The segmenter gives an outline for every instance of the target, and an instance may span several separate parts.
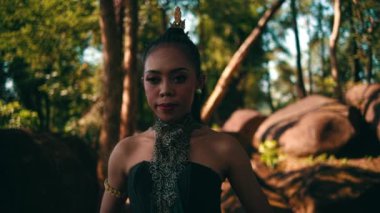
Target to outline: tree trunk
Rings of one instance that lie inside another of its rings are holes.
[[[268,103],[272,113],[275,111],[275,108],[273,104],[273,100],[271,92],[272,85],[271,83],[271,79],[269,70],[267,70],[264,77],[267,82],[267,92],[268,90],[267,99]]]
[[[309,42],[308,47],[309,45],[308,52],[308,65],[307,65],[309,81],[309,90],[308,94],[310,95],[313,94],[313,83],[312,66],[312,54],[311,41],[312,35],[310,27],[310,19],[308,16],[307,21],[307,33],[309,38]]]
[[[336,94],[339,99],[342,98],[342,95],[340,78],[337,59],[336,50],[336,44],[339,37],[339,32],[341,20],[340,0],[333,0],[334,14],[334,20],[332,32],[330,37],[330,41],[329,45],[330,49],[330,54],[331,72],[332,76],[336,83],[335,90]]]
[[[211,116],[220,103],[226,93],[234,73],[238,70],[238,68],[247,54],[249,49],[254,43],[258,39],[267,23],[276,11],[278,10],[285,0],[280,0],[274,4],[270,9],[266,11],[260,19],[258,24],[246,39],[235,53],[230,61],[224,70],[213,91],[203,107],[201,114],[201,118],[203,122],[208,122]]]
[[[138,17],[138,4],[137,0],[126,0],[125,5],[124,36],[124,67],[123,65],[124,73],[123,94],[122,98],[121,113],[120,138],[124,138],[133,134],[135,130],[136,124],[137,107],[138,93],[137,95],[138,80],[137,57],[136,58],[137,50],[137,39]]]
[[[301,62],[301,50],[300,46],[298,29],[297,22],[297,10],[295,0],[291,0],[292,18],[294,34],[295,34],[295,39],[297,55],[296,63],[297,67],[297,81],[296,90],[298,98],[301,99],[305,97],[306,96],[306,92],[304,84],[303,77]]]
[[[44,92],[43,95],[43,97],[45,105],[45,115],[46,123],[46,127],[45,131],[50,132],[50,128],[51,124],[50,125],[51,119],[51,109],[49,96],[48,94]]]
[[[121,33],[115,14],[116,9],[113,2],[108,0],[100,0],[100,22],[101,36],[103,47],[103,84],[103,114],[102,127],[100,133],[100,149],[98,165],[98,177],[101,181],[107,176],[107,164],[110,152],[111,152],[114,146],[119,141],[120,114],[122,91],[122,58]]]
[[[320,55],[321,69],[321,73],[323,78],[327,77],[327,72],[325,68],[325,44],[324,40],[325,36],[322,22],[324,14],[323,11],[323,7],[322,3],[319,3],[318,8],[318,27],[319,31],[320,47]]]
[[[358,48],[357,44],[356,37],[357,32],[356,32],[353,19],[354,19],[352,4],[351,0],[350,2],[349,0],[348,7],[349,5],[348,11],[350,15],[349,20],[350,25],[351,43],[351,49],[352,61],[351,65],[353,80],[355,82],[359,82],[360,80],[360,74],[359,76],[360,70],[360,61],[358,55]]]
[[[366,68],[366,79],[367,83],[371,83],[372,75],[372,63],[373,65],[372,58],[372,47],[370,42],[367,52],[367,54],[368,60]]]
[[[353,62],[352,68],[353,72],[353,81],[355,82],[359,82],[361,79],[359,74],[361,69],[360,68],[360,62],[358,56],[358,49],[356,41],[354,37],[352,37],[351,40],[351,49],[352,53],[351,54],[353,58],[352,60]]]
[[[45,118],[43,106],[43,100],[41,92],[35,87],[33,87],[33,89],[35,93],[35,98],[34,96],[35,101],[36,109],[39,121],[39,130],[45,131],[46,130],[45,125]]]
[[[367,42],[368,42],[368,46],[367,55],[368,61],[366,67],[366,79],[368,83],[371,83],[372,75],[372,68],[373,64],[372,57],[373,52],[372,51],[372,42],[371,34],[373,33],[373,29],[375,24],[374,22],[375,22],[373,18],[371,16],[370,18],[370,25],[367,31],[369,35],[368,36],[369,38]]]

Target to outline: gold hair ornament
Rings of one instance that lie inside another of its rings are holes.
[[[181,9],[177,6],[175,9],[174,16],[174,20],[172,24],[171,22],[171,28],[180,28],[184,30],[185,26],[185,20],[182,20],[181,17]]]
[[[117,198],[121,198],[122,194],[121,191],[120,191],[117,189],[113,187],[109,184],[108,179],[105,179],[104,183],[105,189],[106,192],[110,192],[109,193]]]

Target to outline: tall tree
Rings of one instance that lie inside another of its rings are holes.
[[[325,68],[325,43],[324,38],[325,40],[325,35],[323,27],[324,11],[324,7],[322,2],[319,2],[318,7],[318,17],[317,19],[318,23],[318,27],[320,43],[320,55],[321,71],[322,77],[327,77],[328,73]]]
[[[369,21],[368,29],[366,30],[368,34],[367,39],[368,46],[367,49],[366,53],[366,57],[368,60],[366,67],[366,79],[367,83],[371,83],[372,78],[372,74],[373,58],[372,60],[373,54],[373,50],[372,52],[373,46],[372,48],[373,42],[373,35],[375,26],[375,22],[373,17],[368,17]]]
[[[104,179],[107,173],[107,165],[109,154],[119,139],[120,117],[120,113],[122,97],[122,90],[123,92],[122,83],[123,76],[122,69],[122,47],[121,28],[117,20],[122,20],[122,18],[115,15],[120,14],[121,4],[116,4],[112,1],[106,0],[100,0],[100,25],[103,48],[103,93],[102,97],[103,103],[103,119],[100,134],[100,144],[98,168],[98,176],[100,180]]]
[[[97,26],[98,18],[96,6],[92,0],[74,1],[46,0],[16,0],[12,1],[1,1],[0,20],[0,61],[5,62],[0,75],[5,75],[8,81],[12,83],[12,90],[7,90],[9,101],[17,101],[27,109],[37,112],[39,119],[39,131],[51,131],[60,133],[67,131],[69,123],[80,117],[83,111],[89,107],[93,100],[95,88],[91,82],[95,74],[93,66],[86,63],[83,59],[85,49],[96,44]]]
[[[202,109],[201,118],[204,122],[208,122],[211,116],[214,111],[219,105],[227,91],[232,78],[234,73],[237,71],[243,60],[247,54],[250,46],[258,39],[267,23],[277,10],[278,10],[285,0],[280,0],[273,4],[271,8],[266,11],[260,19],[257,25],[235,53],[226,67],[222,73],[213,91],[207,100]]]
[[[312,38],[310,22],[310,17],[307,17],[307,32],[309,39],[308,44],[309,48],[308,49],[308,58],[307,67],[308,71],[309,85],[309,94],[313,94],[313,82],[312,65],[312,50],[311,46],[312,42]]]
[[[348,4],[348,8],[347,8],[349,16],[350,34],[351,40],[350,42],[352,59],[351,60],[351,65],[353,80],[355,82],[359,82],[360,80],[360,67],[359,53],[358,49],[357,40],[356,42],[358,36],[354,25],[354,20],[355,16],[353,15],[353,11],[354,9],[352,4],[356,4],[358,4],[357,3],[349,1]],[[356,5],[354,5],[355,8]]]
[[[124,76],[123,91],[121,111],[120,138],[123,138],[131,135],[134,133],[136,126],[137,105],[138,95],[137,91],[138,87],[138,80],[137,57],[137,47],[138,11],[138,5],[137,0],[124,0],[125,4],[124,33],[124,60],[123,64]]]
[[[368,62],[366,68],[366,77],[367,83],[371,83],[372,77],[372,71],[373,61],[372,56],[373,58],[372,44],[372,40],[371,38],[367,39],[369,40],[368,43],[369,43],[367,53]],[[375,24],[373,19],[371,16],[370,20],[370,24],[371,23],[369,28],[368,29],[368,33],[371,34],[373,33],[373,29]]]
[[[303,98],[306,96],[306,92],[304,84],[302,69],[301,62],[301,51],[299,37],[297,19],[297,9],[295,0],[291,0],[292,20],[292,24],[295,37],[295,41],[297,54],[296,60],[297,70],[297,80],[296,89],[297,95],[299,98]]]
[[[352,27],[355,33],[355,37],[356,41],[358,54],[356,55],[358,60],[360,64],[360,71],[364,73],[359,77],[365,77],[366,81],[370,84],[372,78],[377,76],[375,71],[379,70],[378,68],[378,60],[376,60],[379,56],[378,48],[380,43],[379,41],[380,36],[379,29],[378,25],[380,17],[380,2],[374,0],[362,1],[352,0],[352,13],[350,21],[354,22]]]
[[[340,76],[338,65],[337,56],[336,45],[339,38],[339,33],[341,22],[341,9],[340,0],[333,0],[334,15],[334,19],[332,33],[331,33],[329,46],[330,48],[330,58],[331,70],[331,74],[336,83],[335,90],[337,97],[340,98],[342,97],[342,92]]]
[[[267,99],[271,112],[274,112],[275,110],[275,108],[273,104],[273,99],[271,91],[272,85],[270,74],[270,73],[271,72],[267,71],[264,76],[265,81],[266,79],[267,85]]]

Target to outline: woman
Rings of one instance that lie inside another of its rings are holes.
[[[130,199],[131,208],[133,212],[220,212],[220,202],[221,184],[227,177],[247,212],[271,212],[270,207],[253,173],[248,156],[237,141],[233,138],[225,134],[216,132],[196,121],[199,116],[196,100],[199,96],[204,83],[204,78],[201,73],[199,51],[183,30],[184,23],[180,18],[180,10],[176,9],[175,21],[170,29],[148,48],[144,55],[144,73],[142,79],[148,103],[157,118],[155,124],[143,133],[129,137],[119,142],[113,151],[109,159],[108,178],[105,183],[105,189],[100,212],[114,212],[120,210],[126,197]]]

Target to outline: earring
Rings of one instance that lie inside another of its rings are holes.
[[[197,89],[196,90],[196,94],[202,94],[202,90],[199,88]]]

